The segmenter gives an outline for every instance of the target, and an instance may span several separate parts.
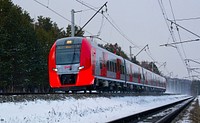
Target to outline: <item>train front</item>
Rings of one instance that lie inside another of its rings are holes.
[[[49,79],[50,85],[52,88],[56,88],[70,90],[77,90],[91,86],[94,82],[94,77],[92,72],[91,57],[91,44],[86,38],[78,37],[71,37],[69,38],[65,38],[59,39],[55,42],[50,51],[49,56],[48,66],[49,70]]]

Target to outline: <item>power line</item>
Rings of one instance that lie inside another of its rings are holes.
[[[194,20],[199,20],[200,18],[200,17],[194,17],[192,18],[179,19],[176,19],[176,21],[181,21]]]
[[[133,45],[139,47],[133,43],[124,33],[120,30],[118,26],[115,25],[117,24],[114,24],[109,20],[107,16],[106,16],[102,13],[101,13],[105,18],[112,26],[117,32],[129,42]],[[76,0],[76,1],[85,6],[93,10],[94,11],[98,11],[92,7],[91,7],[85,3],[80,1],[81,0]]]
[[[200,39],[195,39],[193,40],[189,40],[178,42],[169,43],[161,45],[159,46],[168,46],[169,45],[170,46],[174,44],[179,44],[184,43],[195,42],[200,41]]]
[[[119,26],[117,26],[117,24],[114,21],[109,14],[107,14],[108,16],[111,19],[111,21],[108,19],[108,21],[112,26],[114,26],[114,28],[117,28],[118,31],[124,38],[127,39],[127,41],[129,41],[131,44],[138,48],[140,47],[135,44],[123,33],[119,27]],[[112,22],[111,22],[112,21]]]
[[[158,0],[159,5],[161,9],[165,22],[171,35],[173,42],[176,42],[176,40],[173,30],[172,31],[173,27],[171,26],[172,27],[169,26],[167,21],[168,19],[166,12],[164,7],[163,2],[162,0]],[[181,60],[185,66],[187,70],[188,71],[187,66],[187,65],[184,61],[184,60],[183,56],[182,56],[180,51],[178,47],[176,45],[175,48],[176,48],[179,55],[181,59]],[[172,12],[174,19],[175,21],[175,17],[173,11]],[[170,6],[171,8],[171,10],[173,10],[172,6]],[[172,2],[170,1],[169,1],[170,3]],[[189,75],[190,77],[190,74],[188,73]]]
[[[63,16],[54,10],[42,3],[36,0],[33,0],[44,7],[48,9],[62,18],[66,20],[71,23],[71,20],[68,19]],[[84,36],[87,37],[94,37],[94,36],[92,33],[86,30],[83,30],[86,32],[91,35],[93,35],[93,36]],[[108,42],[100,38],[98,38],[99,40],[105,43],[106,43],[110,44]],[[81,12],[83,11],[85,10],[81,10]],[[78,1],[79,0],[77,0],[77,1]],[[88,9],[87,8],[87,10],[88,10]],[[95,11],[96,11],[96,10],[95,9]],[[77,26],[78,26],[78,25],[77,24]]]
[[[99,30],[97,34],[99,36],[100,36],[102,29],[104,25],[104,16],[102,16],[101,23]]]
[[[95,7],[90,7],[91,5],[90,6],[85,3],[82,1],[76,0],[76,1],[85,6],[92,10],[97,11],[97,10],[93,8]]]
[[[180,25],[176,23],[171,20],[167,19],[167,20],[181,28],[190,33],[198,37],[199,39],[200,37],[200,35],[197,34],[187,29]]]
[[[40,2],[36,0],[33,0],[44,7],[48,9],[62,18],[68,21],[68,22],[72,22],[71,21],[60,14],[54,10]]]
[[[62,15],[57,12],[51,8],[36,0],[33,0],[44,7],[48,9],[57,15],[71,23],[71,21]],[[86,32],[91,35],[94,35],[92,33],[86,30],[83,30]],[[77,25],[76,25],[76,26],[80,27]]]
[[[169,0],[171,10],[173,17],[174,20],[176,24],[176,21],[175,20],[176,20],[175,17],[175,16],[172,5],[171,0]],[[178,26],[176,26],[176,27],[178,34],[180,42],[182,41],[181,38],[181,37]],[[183,45],[184,44],[181,44],[182,50],[185,58],[187,58]],[[190,73],[188,69],[187,70],[189,75],[190,75]],[[187,68],[188,64],[185,63],[186,67]],[[183,57],[182,60],[184,60]],[[178,47],[177,48],[178,50]]]
[[[104,5],[100,7],[100,9],[98,9],[94,15],[86,22],[84,26],[83,25],[77,33],[78,35],[80,31],[93,19],[100,10],[105,6],[107,7],[107,1],[105,4],[102,4]]]

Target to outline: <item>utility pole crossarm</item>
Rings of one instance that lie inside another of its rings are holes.
[[[95,14],[98,14],[101,9],[105,6],[107,6],[106,3],[107,5],[107,1],[102,7],[101,5],[101,8],[97,11],[96,12],[84,25],[84,26],[80,28],[80,30],[76,33],[79,34],[86,25],[97,15]]]
[[[185,28],[171,20],[167,19],[169,21],[177,26],[181,28],[194,35],[200,38],[200,36]]]
[[[178,44],[191,42],[198,41],[200,41],[200,39],[195,39],[193,40],[189,40],[178,42],[169,43],[161,45],[159,46],[168,46],[168,45],[173,47],[173,45]]]
[[[135,58],[138,54],[139,56],[139,53],[143,51],[147,46],[148,48],[148,44],[146,45],[144,45],[146,46],[142,48],[135,56]]]
[[[187,62],[191,61],[195,63],[200,64],[200,62],[190,59],[185,59],[185,61],[189,61]]]

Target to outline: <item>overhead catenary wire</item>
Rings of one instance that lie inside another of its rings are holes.
[[[171,10],[173,17],[175,24],[176,22],[176,20],[174,12],[172,5],[171,0],[169,0]],[[181,38],[180,32],[178,26],[176,26],[176,27],[178,34],[180,43],[182,41]],[[187,58],[183,45],[181,43],[182,51],[183,49],[183,53],[185,57],[186,58]]]
[[[44,7],[50,10],[51,11],[65,20],[71,23],[71,21],[65,17],[54,10],[48,6],[47,6],[44,4],[36,0],[32,0]],[[89,34],[94,35],[92,33],[86,30],[83,30]],[[79,27],[78,24],[77,26]]]
[[[170,27],[167,21],[168,19],[167,14],[164,7],[163,2],[162,0],[158,0],[159,5],[162,12],[163,16],[164,19],[168,29],[171,35],[173,42],[176,42],[176,39],[174,34],[172,24]],[[177,47],[175,43],[175,48],[176,48],[179,55],[181,59],[181,60],[185,66],[189,76],[190,76],[190,75],[188,71],[188,67],[186,62],[185,62],[183,57],[181,53],[179,47],[178,49],[178,45]],[[175,17],[173,11],[172,11],[173,17],[174,15],[174,19],[175,21]],[[172,5],[171,8],[172,9]]]
[[[109,14],[107,14],[107,17],[104,13],[102,14],[105,19],[114,27],[112,28],[115,28],[120,35],[124,37],[128,42],[129,40],[129,44],[130,43],[138,48],[140,47],[138,46],[131,41],[123,32],[115,22],[114,19],[113,20]],[[65,20],[71,23],[71,20],[67,19],[67,18],[60,14],[56,11],[53,9],[49,7],[49,0],[47,5],[46,5],[42,3],[37,0],[34,0],[35,2],[46,8],[52,12],[59,16]],[[96,11],[96,8],[92,7],[89,8],[93,10]],[[103,23],[100,28],[100,29],[99,33],[101,31]],[[93,34],[89,32],[86,30],[85,30],[86,32],[93,35]],[[101,39],[101,41],[106,42],[104,43],[109,43],[105,41]],[[150,57],[153,59],[151,56]],[[75,0],[77,1],[79,0]],[[83,11],[82,9],[81,11]],[[87,10],[88,12],[88,9]]]
[[[33,0],[44,7],[48,9],[62,18],[68,21],[68,22],[72,22],[70,20],[65,17],[54,10],[52,9],[48,6],[47,6],[44,4],[36,0]],[[48,4],[49,4],[49,3],[48,2]]]
[[[36,0],[34,0],[35,2],[48,9],[51,11],[65,20],[71,23],[71,20],[68,19],[57,12],[48,6],[47,6],[44,4]],[[94,34],[93,34],[90,32],[86,30],[83,30],[86,32],[91,35],[93,36],[85,36],[88,37],[95,37]],[[108,44],[110,43],[100,38],[98,38],[99,40],[105,43],[109,43]],[[81,26],[75,25],[79,27]],[[96,8],[98,7],[93,7]],[[88,9],[87,8],[87,10],[88,10]]]
[[[130,43],[134,46],[139,47],[131,41],[119,28],[119,27],[115,25],[117,24],[113,24],[108,18],[108,17],[103,14],[103,15],[105,18],[117,32],[123,37]],[[76,0],[76,1],[85,6],[91,9],[96,12],[97,10],[92,7],[91,7],[82,1],[78,0]]]
[[[182,53],[179,53],[180,56],[185,65],[189,76],[190,76],[190,70],[189,72],[188,67],[190,67],[190,65],[185,62],[184,63],[184,59],[181,54]],[[174,12],[172,5],[171,0],[169,0],[169,2],[171,10],[173,17],[175,24],[176,22],[176,20]],[[183,41],[181,39],[180,30],[179,32],[179,28],[176,24],[177,33],[178,31],[179,42]],[[181,45],[182,49],[184,57],[185,57],[186,60],[187,58],[184,48],[182,43]],[[177,48],[178,52],[180,52],[180,51],[178,47]]]
[[[180,19],[176,19],[176,21],[182,21],[195,20],[199,20],[200,18],[200,17],[192,17],[190,18]]]
[[[97,34],[99,36],[100,36],[102,29],[104,25],[104,16],[102,16],[100,28]]]
[[[104,17],[113,27],[116,31],[130,43],[134,46],[138,48],[140,47],[138,46],[131,41],[121,30],[119,27],[118,25],[117,27],[117,25],[114,20],[115,19],[111,19],[113,18],[107,13],[107,17],[106,15],[103,14],[105,13],[101,13]],[[84,1],[81,2],[80,0],[76,0],[76,1],[85,6],[93,10],[93,11],[97,11],[95,8],[91,7],[89,6],[91,5],[87,5],[87,3],[82,2]],[[146,52],[149,57],[155,62],[155,59],[147,52]]]

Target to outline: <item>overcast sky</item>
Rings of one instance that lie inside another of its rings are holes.
[[[107,0],[108,1],[107,7],[108,11],[104,14],[108,17],[110,21],[115,23],[125,35],[133,43],[131,43],[125,38],[116,31],[114,27],[104,18],[103,20],[101,14],[98,14],[84,29],[96,36],[99,31],[101,26],[100,36],[105,42],[114,43],[118,43],[129,56],[129,46],[133,46],[135,45],[138,47],[132,49],[132,52],[135,56],[145,45],[149,44],[149,49],[145,50],[148,52],[143,51],[136,57],[140,61],[152,61],[152,57],[157,63],[155,64],[159,67],[159,66],[166,62],[166,67],[162,66],[159,68],[161,71],[165,75],[169,75],[170,72],[173,77],[177,77],[179,78],[188,77],[188,73],[185,65],[183,59],[191,59],[200,62],[200,42],[195,42],[180,44],[177,45],[178,49],[172,47],[168,47],[160,46],[161,44],[172,43],[173,41],[162,13],[158,0]],[[76,25],[83,26],[88,20],[95,12],[92,10],[88,10],[88,8],[84,6],[75,0],[37,0],[60,14],[69,20],[71,20],[71,10],[73,9],[76,11],[82,10],[84,11],[75,14],[75,21]],[[29,13],[31,17],[37,19],[37,16],[41,15],[45,17],[50,17],[52,21],[57,23],[59,27],[66,27],[70,22],[64,19],[51,11],[45,7],[39,4],[33,0],[13,0],[13,2],[21,7]],[[176,19],[196,18],[200,17],[200,0],[171,0],[171,3],[174,15]],[[200,35],[200,19],[191,19],[193,20],[177,21],[178,24],[184,27],[198,35]],[[198,39],[198,37],[180,28],[179,29],[180,39],[176,28],[173,24],[173,31],[175,35],[175,40],[179,43],[181,37],[181,41]],[[170,0],[163,0],[163,2],[160,2],[166,12],[168,18],[173,20],[173,16],[170,4]],[[96,7],[97,9],[103,5],[107,1],[105,0],[84,0],[84,3],[92,7]],[[188,63],[191,68],[200,68],[200,65],[191,61]],[[193,71],[191,75],[200,75]],[[97,42],[104,44],[101,40]],[[86,36],[91,34],[85,33]],[[171,25],[168,21],[166,22]]]

